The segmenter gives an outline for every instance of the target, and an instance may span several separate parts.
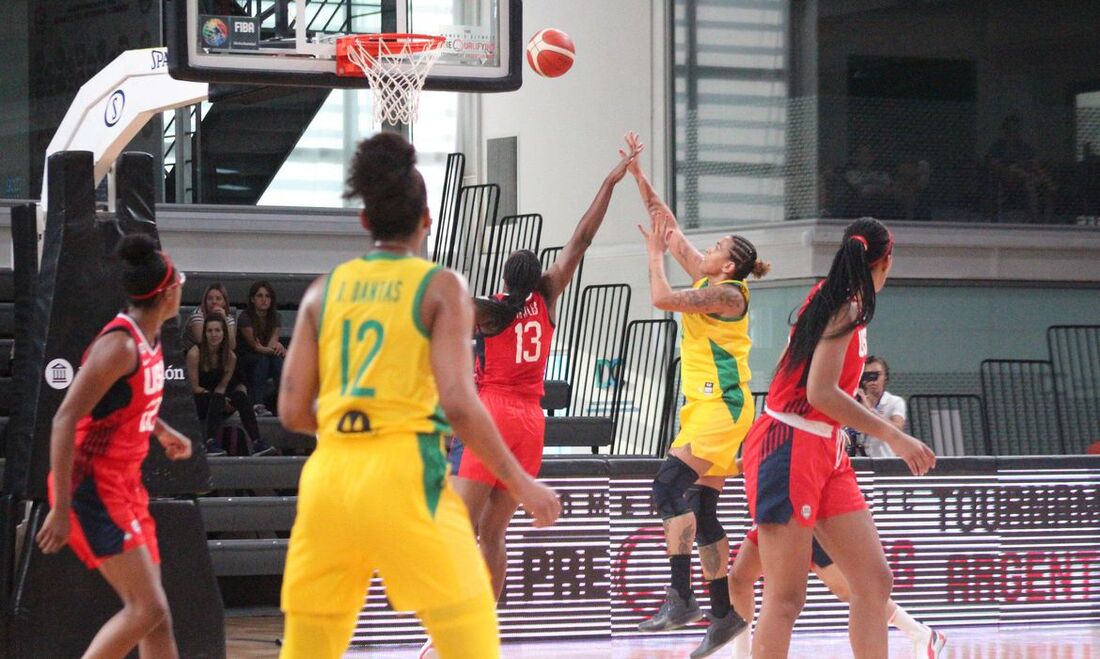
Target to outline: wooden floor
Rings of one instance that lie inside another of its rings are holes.
[[[1047,625],[1028,627],[963,627],[941,628],[949,640],[941,659],[1100,659],[1100,625]],[[658,639],[631,638],[608,641],[512,643],[503,646],[503,659],[683,659],[695,646],[695,642],[683,639]],[[279,650],[276,640],[282,632],[282,619],[277,615],[232,617],[226,619],[228,657],[232,659],[276,658]],[[817,659],[851,657],[846,635],[842,633],[797,633],[792,643],[791,656]],[[348,657],[375,657],[379,659],[414,659],[419,648],[415,646],[357,647],[349,650]],[[890,656],[901,659],[912,656],[911,647],[902,633],[892,630]],[[717,659],[729,659],[731,651],[727,649],[713,655]]]

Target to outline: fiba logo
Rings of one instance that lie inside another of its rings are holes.
[[[229,31],[225,22],[218,18],[210,18],[204,22],[201,29],[202,41],[205,46],[217,48],[225,45],[228,40]]]
[[[62,390],[67,388],[71,383],[74,377],[74,370],[70,362],[62,358],[58,358],[50,361],[46,366],[44,376],[47,383],[50,387],[56,390]]]
[[[106,126],[112,127],[118,123],[122,116],[126,101],[124,92],[120,89],[114,92],[108,99],[104,113],[104,119]]]

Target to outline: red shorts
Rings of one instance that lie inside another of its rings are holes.
[[[70,533],[68,544],[80,560],[90,569],[96,569],[107,559],[138,547],[145,546],[155,565],[160,563],[155,524],[148,510],[149,497],[142,482],[140,468],[121,468],[118,464],[100,460],[93,460],[82,475],[74,477],[70,515]],[[48,479],[48,495],[51,506],[55,498],[52,472]]]
[[[516,397],[490,390],[481,390],[479,397],[491,416],[506,445],[527,473],[533,477],[537,475],[541,467],[545,436],[545,418],[539,399]],[[451,463],[457,465],[454,469],[455,475],[491,485],[504,490],[504,486],[473,452],[458,448],[459,453]]]
[[[756,524],[786,524],[794,515],[803,526],[813,526],[817,520],[868,508],[860,490],[848,456],[836,435],[826,438],[797,429],[763,414],[754,424],[745,440],[743,451],[745,487],[750,513]]]

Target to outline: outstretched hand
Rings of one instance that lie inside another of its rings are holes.
[[[615,184],[621,181],[627,171],[636,161],[637,156],[644,150],[644,145],[638,139],[638,135],[632,132],[628,132],[625,137],[627,148],[618,150],[620,158],[619,162],[608,175],[608,180]]]
[[[639,154],[644,148],[644,144],[640,142],[639,135],[633,132],[628,132],[626,136],[627,151],[637,151]],[[640,161],[635,157],[628,165],[628,170],[632,175],[636,177],[642,174]],[[626,152],[620,149],[620,156],[624,156]]]
[[[650,255],[663,254],[668,248],[668,237],[671,232],[666,226],[663,213],[651,213],[650,228],[648,232],[641,224],[637,225],[646,242],[647,251]]]

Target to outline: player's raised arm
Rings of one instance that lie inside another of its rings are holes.
[[[661,198],[648,179],[639,161],[635,159],[629,166],[629,171],[634,177],[639,189],[640,196],[651,218],[663,226],[664,238],[668,244],[669,251],[694,282],[702,276],[701,269],[703,254],[686,239],[673,212]]]
[[[572,236],[563,248],[559,257],[543,276],[542,288],[550,307],[554,306],[556,300],[568,285],[585,253],[603,222],[614,188],[623,178],[629,166],[644,149],[644,145],[637,141],[637,135],[631,132],[626,135],[627,149],[619,151],[620,159],[614,168],[608,173],[591,204],[579,222]]]

